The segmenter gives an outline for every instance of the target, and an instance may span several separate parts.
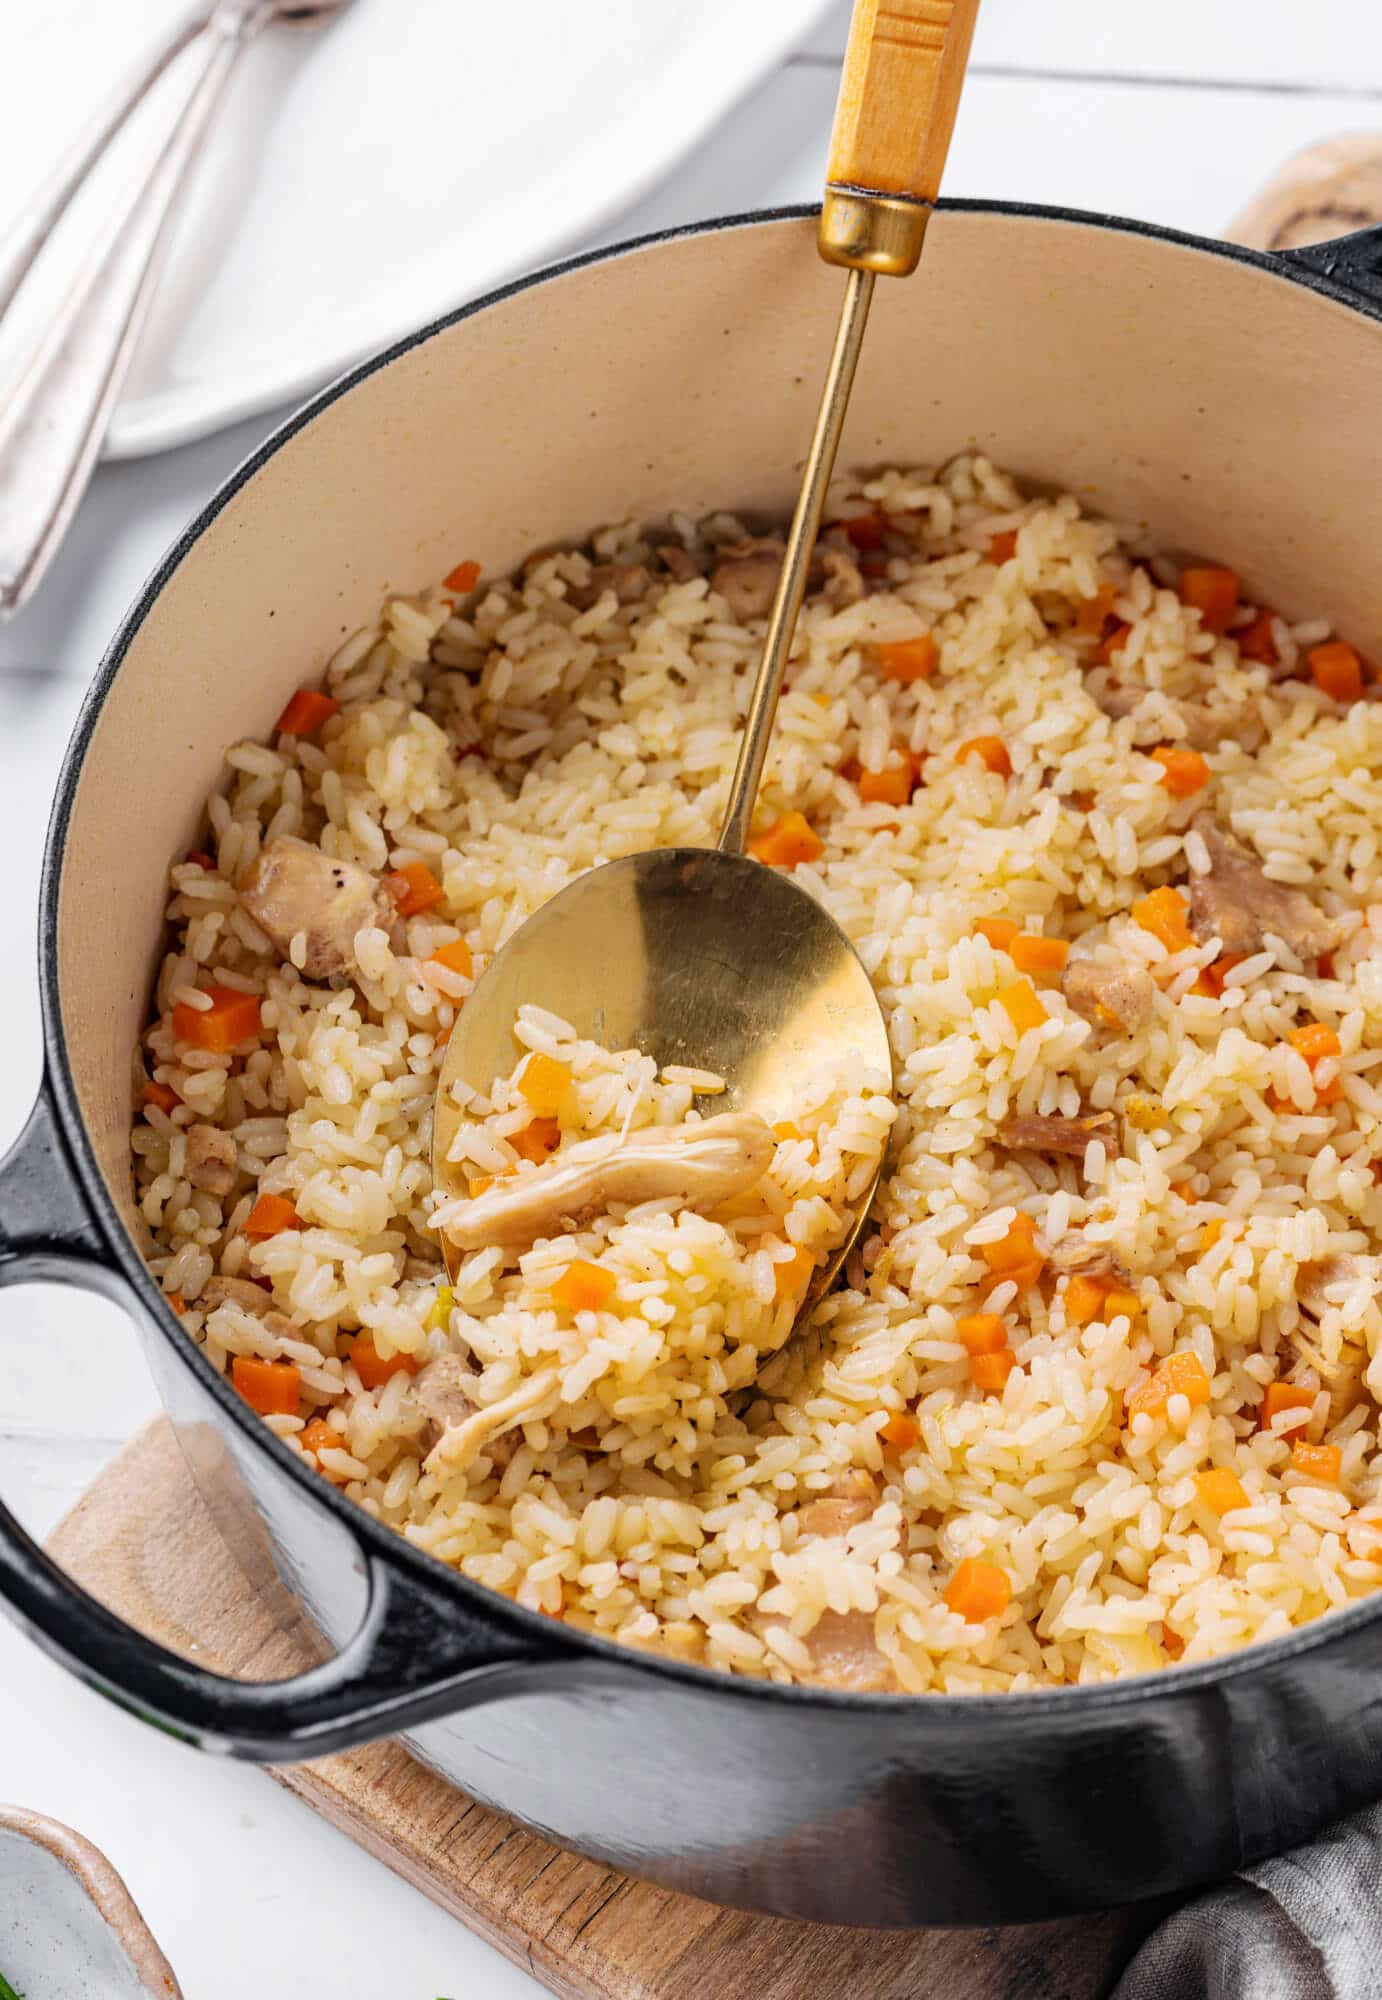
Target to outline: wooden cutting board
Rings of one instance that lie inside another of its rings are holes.
[[[868,2000],[1093,2000],[1105,1994],[1158,1911],[1153,1908],[1002,1930],[875,1933],[732,1912],[646,1884],[556,1847],[457,1792],[390,1741],[270,1775],[565,2000],[799,2000],[813,1994]],[[56,1558],[93,1594],[152,1638],[212,1669],[254,1679],[295,1671],[311,1661],[306,1641],[258,1595],[226,1546],[191,1479],[169,1424],[159,1418],[123,1449],[55,1530],[49,1545]]]

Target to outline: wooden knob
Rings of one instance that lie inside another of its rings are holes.
[[[930,211],[939,192],[976,19],[978,0],[856,0],[833,131],[820,236],[821,255],[832,262],[899,276],[916,267]]]

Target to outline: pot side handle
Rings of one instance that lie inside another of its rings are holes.
[[[532,1640],[521,1615],[496,1598],[493,1611],[467,1618],[451,1595],[434,1592],[427,1580],[359,1545],[369,1584],[366,1617],[336,1657],[288,1680],[245,1682],[207,1671],[144,1636],[75,1584],[0,1502],[0,1604],[44,1650],[128,1712],[205,1751],[265,1763],[291,1763],[351,1748],[519,1690],[529,1668],[549,1665],[568,1649]],[[46,1081],[24,1131],[0,1163],[0,1286],[47,1280],[74,1284],[106,1294],[133,1312],[133,1294],[113,1264],[68,1155],[50,1088]]]
[[[1375,133],[1348,134],[1316,144],[1293,156],[1225,231],[1229,239],[1276,255],[1290,270],[1307,272],[1358,304],[1382,310],[1382,137]]]

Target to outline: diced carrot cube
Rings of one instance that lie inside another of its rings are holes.
[[[175,1313],[181,1315],[186,1312],[186,1301],[180,1292],[174,1291],[166,1295],[166,1302]]]
[[[301,1229],[305,1226],[291,1201],[281,1195],[261,1192],[242,1226],[243,1232],[247,1237],[265,1239],[289,1229]]]
[[[985,1393],[1001,1393],[1011,1372],[1016,1365],[1015,1358],[1009,1349],[1005,1348],[997,1352],[973,1354],[970,1361],[971,1378],[975,1386]]]
[[[1229,974],[1244,961],[1245,954],[1221,953],[1219,957],[1203,967],[1192,990],[1206,993],[1214,997],[1221,997],[1226,986]]]
[[[749,842],[749,853],[766,865],[790,869],[801,863],[814,862],[824,851],[824,845],[800,811],[791,810],[781,816],[775,823]]]
[[[1248,1494],[1235,1474],[1227,1467],[1215,1467],[1195,1474],[1195,1484],[1203,1501],[1219,1516],[1251,1505]]]
[[[549,1118],[555,1116],[570,1092],[573,1073],[567,1064],[539,1052],[533,1052],[525,1059],[517,1079],[518,1090],[538,1115]]]
[[[1364,684],[1361,660],[1354,648],[1345,642],[1334,640],[1310,649],[1307,658],[1315,682],[1331,699],[1341,703],[1353,703],[1361,698]]]
[[[959,1318],[956,1329],[957,1337],[971,1356],[997,1353],[1008,1345],[1008,1331],[1004,1319],[998,1314],[984,1313]]]
[[[203,989],[213,1003],[209,1009],[197,1008],[186,1002],[178,1003],[173,1009],[172,1026],[175,1037],[187,1044],[217,1053],[228,1053],[243,1043],[259,1036],[261,1029],[261,1001],[258,995],[219,985],[213,985]]]
[[[1182,798],[1190,797],[1205,786],[1210,776],[1209,766],[1203,756],[1193,750],[1164,746],[1151,751],[1152,758],[1162,765],[1163,774],[1160,782],[1173,797]]]
[[[1066,963],[1070,948],[1066,940],[1021,932],[1012,942],[1009,948],[1009,954],[1018,970],[1029,973],[1050,973],[1060,971]]]
[[[955,752],[955,760],[960,763],[972,756],[977,756],[990,772],[1003,777],[1010,776],[1012,771],[1011,761],[1005,745],[1000,737],[989,735],[969,739],[959,745]]]
[[[1341,1474],[1342,1456],[1341,1447],[1297,1442],[1292,1446],[1291,1461],[1292,1470],[1304,1476],[1327,1483],[1338,1483]]]
[[[1225,567],[1207,566],[1192,566],[1183,570],[1180,579],[1179,595],[1186,606],[1198,611],[1204,628],[1215,633],[1226,632],[1239,607],[1241,581],[1237,573]]]
[[[540,1164],[558,1146],[560,1138],[560,1125],[555,1117],[537,1117],[519,1131],[509,1135],[509,1142],[523,1159]]]
[[[443,945],[433,952],[428,962],[438,964],[447,970],[468,978],[473,976],[473,957],[470,947],[464,938],[460,938]]]
[[[597,1310],[606,1304],[616,1289],[617,1280],[614,1274],[601,1266],[586,1260],[577,1260],[566,1267],[550,1287],[551,1296],[559,1303],[574,1311]]]
[[[413,862],[385,876],[385,886],[395,903],[399,916],[406,918],[422,913],[442,901],[445,891],[424,863]]]
[[[775,1300],[780,1303],[783,1299],[800,1295],[804,1290],[815,1268],[815,1258],[812,1252],[803,1246],[797,1246],[789,1259],[778,1262],[774,1267]]]
[[[929,632],[909,639],[879,643],[878,649],[880,668],[884,677],[904,684],[933,678],[938,662],[936,642]]]
[[[320,1453],[325,1450],[349,1449],[342,1434],[323,1418],[313,1418],[296,1437],[296,1441],[301,1448],[318,1460],[318,1468],[328,1480],[343,1484],[339,1475],[328,1472],[320,1464]]]
[[[1280,656],[1275,634],[1275,613],[1263,606],[1249,624],[1236,630],[1233,634],[1243,658],[1262,664],[1275,664]]]
[[[1164,885],[1132,905],[1131,915],[1136,923],[1161,941],[1170,954],[1193,947],[1195,941],[1188,924],[1189,903],[1176,889]]]
[[[1012,559],[1016,552],[1018,533],[1017,529],[1010,529],[996,534],[990,538],[987,552],[989,561],[1000,566]]]
[[[1154,1416],[1164,1415],[1172,1395],[1182,1395],[1193,1408],[1208,1403],[1212,1392],[1211,1381],[1197,1355],[1192,1350],[1179,1350],[1167,1358],[1142,1385],[1128,1396],[1126,1406],[1129,1417],[1142,1414]]]
[[[801,1128],[791,1121],[780,1121],[771,1127],[774,1137],[781,1142],[797,1140],[803,1136]]]
[[[919,781],[920,767],[909,752],[903,751],[901,761],[878,770],[861,768],[857,781],[861,803],[882,803],[899,806],[909,802]]]
[[[481,576],[481,566],[474,561],[466,560],[455,566],[443,579],[443,588],[464,596],[474,590]]]
[[[167,1085],[155,1080],[148,1080],[141,1087],[141,1101],[146,1105],[154,1105],[166,1114],[170,1114],[182,1101],[175,1090]]]
[[[997,1000],[1009,1017],[1019,1036],[1042,1025],[1048,1018],[1046,1010],[1029,981],[1024,979],[998,991]]]
[[[1298,1422],[1294,1422],[1275,1431],[1275,1435],[1289,1438],[1296,1437],[1306,1428],[1315,1399],[1315,1392],[1302,1385],[1279,1381],[1267,1384],[1260,1410],[1260,1428],[1272,1431],[1275,1418],[1287,1411],[1297,1410],[1303,1413]]]
[[[1213,1249],[1221,1238],[1226,1225],[1223,1218],[1215,1218],[1204,1225],[1199,1235],[1198,1256],[1203,1257]]]
[[[467,1177],[467,1192],[470,1199],[476,1199],[494,1185],[497,1175],[486,1175]]]
[[[1163,1648],[1172,1660],[1178,1660],[1183,1656],[1186,1646],[1186,1640],[1174,1631],[1163,1621],[1160,1628],[1161,1641]]]
[[[898,1412],[891,1414],[878,1433],[886,1448],[895,1452],[902,1452],[912,1448],[919,1442],[921,1435],[920,1427],[915,1418],[908,1412]]]
[[[995,1565],[974,1558],[966,1558],[957,1565],[944,1592],[944,1600],[948,1608],[962,1617],[966,1623],[978,1624],[1000,1615],[1007,1609],[1012,1597],[1011,1583],[1006,1573]]]
[[[364,1387],[370,1390],[377,1388],[397,1374],[405,1373],[410,1375],[416,1373],[422,1364],[418,1358],[408,1353],[398,1352],[386,1358],[382,1357],[370,1337],[360,1336],[352,1343],[349,1358]]]
[[[1096,650],[1096,657],[1101,664],[1112,665],[1116,657],[1123,649],[1132,626],[1125,621],[1117,621],[1103,639]]]
[[[1075,618],[1075,629],[1078,634],[1087,637],[1098,637],[1102,635],[1106,624],[1113,615],[1113,607],[1119,593],[1117,585],[1105,582],[1099,585],[1094,594],[1082,600],[1077,608]]]
[[[231,1372],[233,1386],[258,1413],[265,1416],[273,1414],[296,1415],[299,1407],[300,1380],[298,1367],[291,1363],[265,1360],[257,1357],[237,1355],[232,1359]]]
[[[981,1257],[992,1271],[1003,1277],[1024,1266],[1034,1259],[1040,1263],[1044,1261],[1035,1249],[1035,1226],[1033,1218],[1024,1211],[1015,1216],[1004,1237],[983,1243],[978,1246]]]
[[[1290,1031],[1287,1038],[1292,1047],[1301,1054],[1311,1067],[1327,1057],[1338,1057],[1341,1053],[1341,1044],[1335,1031],[1323,1023],[1312,1022]]]
[[[1064,1294],[1064,1306],[1067,1323],[1074,1326],[1082,1326],[1090,1323],[1101,1316],[1107,1288],[1098,1278],[1075,1273],[1067,1281]]]
[[[983,935],[995,949],[1008,950],[1019,934],[1019,925],[1010,919],[999,917],[979,919],[975,926],[975,932]]]
[[[308,736],[315,734],[329,717],[337,712],[340,705],[338,701],[317,690],[302,688],[294,693],[278,718],[276,732],[283,735]]]

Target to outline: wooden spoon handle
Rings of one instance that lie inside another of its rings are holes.
[[[978,0],[856,0],[833,130],[819,248],[826,261],[889,275],[904,275],[915,268],[947,156],[977,14]]]

